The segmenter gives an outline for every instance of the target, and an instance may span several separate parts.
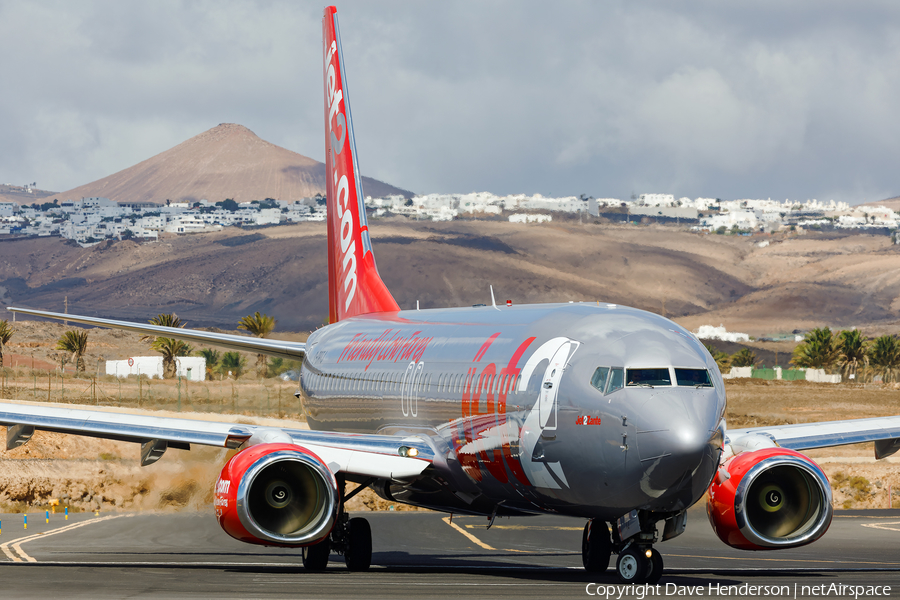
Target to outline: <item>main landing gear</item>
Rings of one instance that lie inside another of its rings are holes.
[[[585,570],[590,573],[600,575],[605,574],[609,569],[612,552],[619,554],[616,563],[616,573],[622,582],[628,584],[656,584],[662,575],[664,566],[662,556],[652,545],[656,540],[655,522],[634,534],[623,542],[618,536],[618,527],[612,527],[612,536],[606,522],[594,518],[585,525],[582,538],[582,560]]]
[[[342,498],[341,508],[338,519],[330,535],[319,543],[303,547],[302,552],[302,559],[305,568],[310,571],[320,572],[326,569],[331,552],[343,555],[347,568],[351,571],[367,571],[371,565],[372,549],[372,537],[370,525],[365,518],[350,518],[344,510],[344,502],[349,499],[367,486],[369,482],[365,482],[352,492]],[[338,482],[342,485],[339,489],[343,490],[343,482]]]

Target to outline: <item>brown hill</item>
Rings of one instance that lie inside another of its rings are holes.
[[[269,198],[292,201],[325,193],[325,164],[262,140],[247,128],[236,124],[221,124],[170,149],[133,166],[101,179],[59,194],[64,199],[98,196],[121,202],[192,202],[204,199],[214,202],[230,198],[239,202]],[[413,193],[367,177],[362,177],[364,194],[376,197],[397,194],[412,197]]]
[[[661,226],[558,223],[536,226],[484,221],[416,222],[400,218],[373,221],[371,231],[381,274],[402,308],[461,306],[490,302],[489,285],[493,285],[499,302],[608,301],[666,314],[693,330],[706,323],[757,336],[820,326],[864,328],[867,333],[895,332],[900,329],[900,247],[892,245],[888,236],[855,235],[827,240],[812,234],[800,237],[771,237],[769,247],[758,247],[759,238],[694,234]],[[72,313],[141,320],[162,312],[175,312],[194,326],[216,326],[232,330],[240,317],[257,310],[276,316],[281,332],[318,327],[327,317],[326,248],[324,223],[305,223],[248,231],[233,228],[212,234],[163,238],[159,243],[107,242],[85,250],[57,238],[0,241],[0,305],[20,305],[61,311],[65,295]]]

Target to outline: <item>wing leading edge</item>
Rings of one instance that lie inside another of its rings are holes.
[[[301,360],[305,354],[306,343],[265,339],[238,335],[201,331],[192,329],[176,328],[90,317],[11,307],[7,311],[110,328],[121,329],[149,335],[175,338],[193,342],[210,344],[226,348],[230,350],[249,351],[292,360]]]
[[[141,443],[141,465],[148,465],[160,458],[167,448],[189,449],[194,444],[236,449],[257,439],[263,441],[267,434],[290,437],[293,442],[315,453],[323,459],[333,471],[365,477],[401,479],[417,476],[434,461],[435,450],[425,438],[368,434],[353,434],[277,428],[178,418],[12,403],[0,403],[0,425],[7,426],[7,449],[11,449],[28,441],[35,430],[39,430]]]
[[[772,438],[780,446],[799,451],[866,442],[875,442],[875,453],[877,459],[885,458],[900,450],[900,416],[884,417],[786,425],[728,430],[726,444],[748,435],[761,435]]]

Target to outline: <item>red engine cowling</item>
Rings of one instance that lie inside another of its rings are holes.
[[[721,540],[730,546],[742,549],[761,550],[787,548],[805,545],[819,539],[829,528],[833,515],[831,487],[825,474],[815,462],[798,452],[783,448],[769,448],[739,454],[727,461],[724,466],[731,478],[724,479],[717,475],[710,486],[707,513],[712,526]]]
[[[231,536],[241,541],[265,545],[303,546],[319,542],[330,534],[338,515],[340,499],[337,483],[333,473],[319,457],[302,447],[284,443],[268,443],[253,446],[238,453],[225,465],[216,484],[214,505],[220,526]]]

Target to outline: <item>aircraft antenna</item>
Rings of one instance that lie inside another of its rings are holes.
[[[492,307],[497,310],[501,310],[497,307],[494,294],[492,285],[490,285],[490,290],[492,303]]]

